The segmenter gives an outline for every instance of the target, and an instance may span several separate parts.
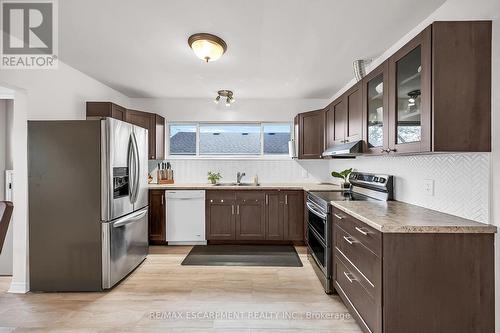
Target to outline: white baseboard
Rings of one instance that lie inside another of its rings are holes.
[[[27,283],[19,282],[12,282],[9,290],[7,291],[10,293],[24,294],[28,292],[29,290],[28,285]]]

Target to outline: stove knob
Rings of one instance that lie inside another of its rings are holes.
[[[377,177],[373,177],[373,182],[378,182],[379,180],[379,178]]]
[[[379,180],[380,183],[384,183],[386,180],[386,179],[381,177]]]

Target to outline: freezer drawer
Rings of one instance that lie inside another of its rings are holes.
[[[106,223],[102,223],[102,229],[103,241],[102,245],[103,253],[103,289],[107,289],[112,287],[118,282],[135,269],[146,257],[148,253],[148,207],[130,214],[122,218]]]

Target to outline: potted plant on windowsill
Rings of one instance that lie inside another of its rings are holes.
[[[347,169],[340,172],[332,171],[331,175],[336,178],[342,179],[342,181],[340,185],[342,190],[346,190],[350,189],[350,183],[348,182],[348,178],[352,171],[352,168],[348,169]]]
[[[216,172],[209,171],[208,173],[208,177],[207,177],[211,184],[216,185],[219,180],[223,178],[219,172],[216,173]]]

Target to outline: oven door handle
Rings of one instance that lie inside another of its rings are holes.
[[[328,219],[327,218],[327,215],[322,213],[323,212],[318,211],[311,203],[307,202],[306,203],[308,210],[315,214],[317,216],[324,220]]]

